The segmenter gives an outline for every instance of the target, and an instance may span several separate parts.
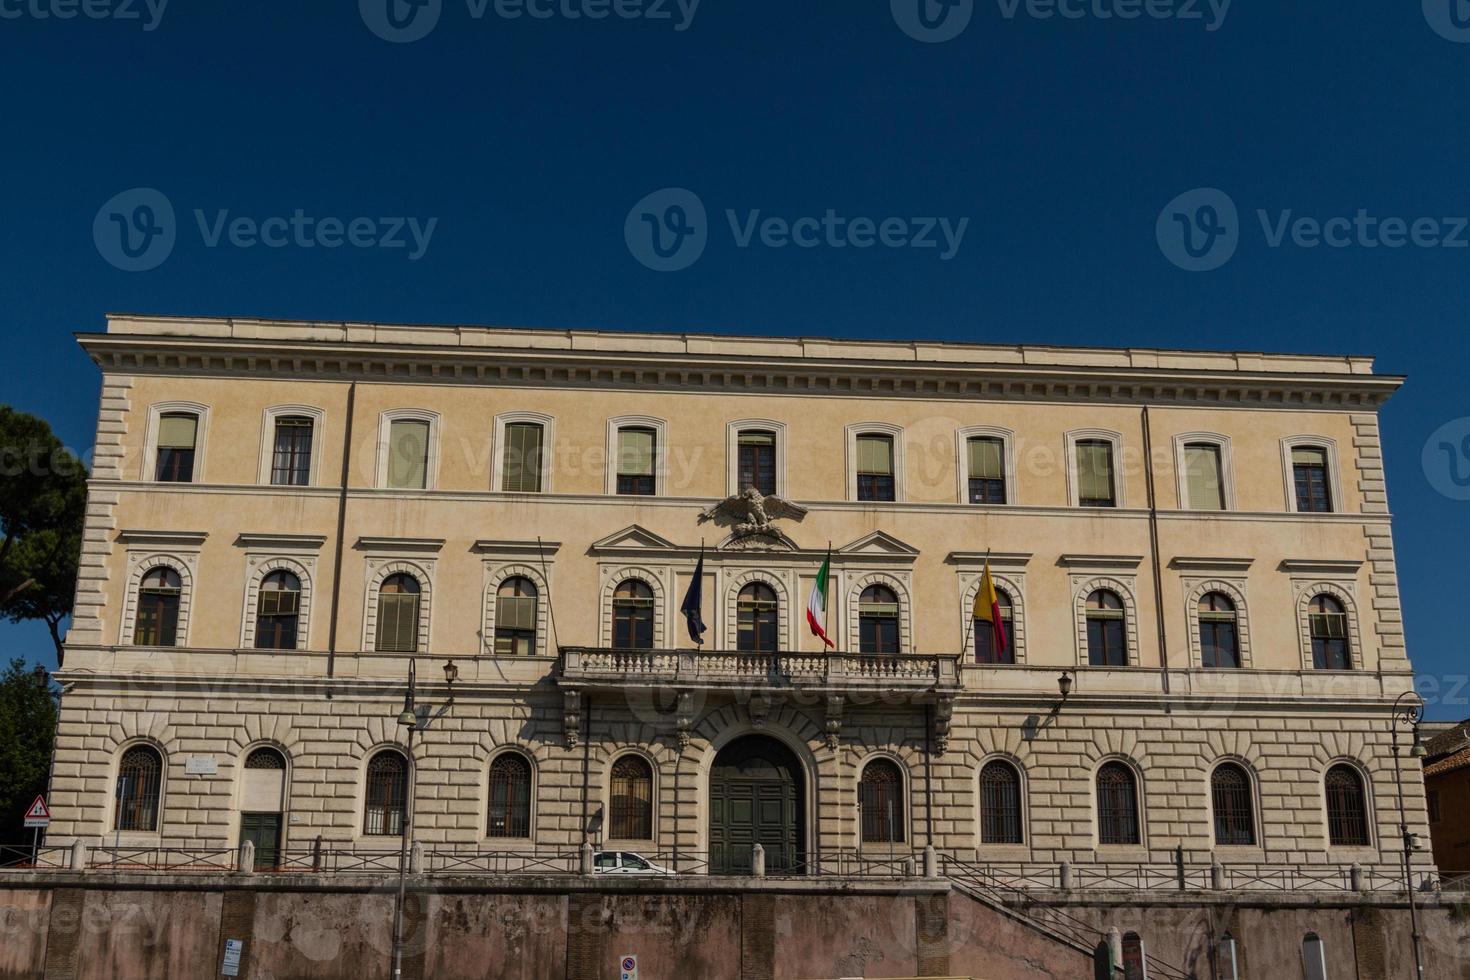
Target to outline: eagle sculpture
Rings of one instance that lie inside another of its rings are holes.
[[[782,519],[800,520],[806,515],[807,509],[774,495],[762,495],[756,488],[750,487],[701,512],[698,520],[700,524],[710,521],[730,527],[734,538],[758,534],[784,538],[780,531],[771,525],[773,520]]]

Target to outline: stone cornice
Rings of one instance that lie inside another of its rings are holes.
[[[209,536],[207,531],[164,530],[142,529],[122,529],[117,532],[116,539],[119,543],[136,546],[179,549],[184,548],[198,550]]]
[[[263,321],[114,319],[109,334],[79,333],[78,341],[104,372],[206,376],[267,376],[397,383],[761,392],[945,399],[1198,404],[1220,406],[1373,411],[1401,385],[1401,377],[1371,374],[1371,360],[1356,358],[1035,346],[987,347],[960,344],[723,337],[704,335],[381,326],[361,324],[294,324]]]
[[[235,541],[236,546],[261,550],[282,551],[294,550],[303,551],[319,551],[326,541],[326,535],[265,532],[240,532]]]
[[[1177,570],[1204,572],[1243,572],[1248,570],[1253,563],[1254,558],[1201,556],[1177,556],[1169,560],[1169,566]]]
[[[444,538],[369,536],[360,536],[354,546],[357,550],[383,554],[427,554],[440,552],[446,542]]]
[[[1279,564],[1279,569],[1291,573],[1299,574],[1354,575],[1364,563],[1362,559],[1284,559]]]

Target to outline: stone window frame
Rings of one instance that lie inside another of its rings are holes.
[[[655,434],[654,489],[653,497],[669,496],[667,458],[669,446],[667,420],[653,416],[637,415],[621,415],[606,419],[605,495],[617,496],[617,480],[619,431],[624,428],[641,428],[652,429]]]
[[[1323,435],[1304,434],[1284,437],[1280,440],[1280,447],[1286,510],[1289,513],[1304,513],[1297,510],[1295,479],[1292,458],[1293,451],[1300,447],[1322,448],[1325,452],[1327,471],[1328,488],[1331,495],[1331,508],[1327,513],[1332,514],[1347,513],[1342,492],[1340,459],[1337,440]]]
[[[388,409],[379,413],[378,437],[374,488],[400,493],[428,492],[437,489],[440,452],[441,414],[432,410],[413,408]],[[421,421],[428,424],[428,442],[425,467],[425,486],[420,490],[416,488],[391,488],[387,484],[391,426],[394,421]]]
[[[276,420],[281,417],[302,416],[310,418],[313,424],[311,453],[307,487],[318,487],[322,485],[320,477],[323,441],[323,431],[326,415],[325,410],[319,407],[302,404],[271,405],[263,410],[262,431],[257,477],[257,483],[262,486],[278,486],[272,483]],[[285,490],[302,489],[296,486],[285,485]]]
[[[299,606],[296,650],[310,650],[311,605],[315,562],[313,557],[277,556],[253,556],[246,557],[246,578],[240,644],[241,650],[254,650],[260,588],[266,576],[275,571],[286,571],[296,576],[301,584]],[[260,653],[279,653],[288,651],[261,649]]]
[[[1296,610],[1302,669],[1314,673],[1333,673],[1331,669],[1318,670],[1314,665],[1313,658],[1308,607],[1311,600],[1319,595],[1326,594],[1339,601],[1343,606],[1347,624],[1349,655],[1353,664],[1348,672],[1357,673],[1367,670],[1366,653],[1361,641],[1358,606],[1353,583],[1349,580],[1303,580],[1296,581]]]
[[[490,847],[501,850],[533,849],[539,842],[538,827],[539,793],[541,767],[534,753],[524,745],[513,743],[496,747],[484,762],[481,774],[483,788],[481,806],[478,816],[479,824],[478,834],[480,840]],[[490,771],[497,759],[508,754],[514,754],[527,764],[530,770],[530,792],[527,837],[489,837]]]
[[[483,656],[494,657],[498,589],[508,579],[521,576],[532,582],[538,591],[534,657],[543,658],[549,656],[550,586],[540,570],[526,564],[487,559],[483,562],[485,587],[481,643]]]
[[[531,411],[513,411],[495,415],[493,421],[490,489],[494,492],[511,492],[503,490],[504,466],[504,456],[507,446],[506,427],[511,424],[528,423],[540,425],[542,429],[540,470],[541,488],[535,493],[546,494],[552,491],[555,455],[554,431],[555,417],[547,414]],[[529,491],[514,491],[519,494]]]
[[[1216,757],[1205,769],[1203,786],[1208,835],[1212,849],[1224,849],[1225,853],[1239,855],[1263,851],[1265,847],[1265,825],[1262,806],[1263,802],[1261,776],[1255,765],[1243,756],[1229,754]],[[1252,807],[1251,816],[1254,838],[1254,844],[1222,844],[1216,839],[1213,791],[1213,778],[1217,770],[1224,765],[1233,765],[1245,773]]]
[[[914,777],[909,763],[895,751],[884,749],[874,749],[859,757],[852,767],[851,786],[854,814],[852,822],[852,834],[853,846],[860,851],[887,852],[892,848],[910,848],[917,832],[914,823],[915,806],[913,785]],[[894,842],[865,842],[862,838],[862,819],[860,809],[862,777],[868,765],[879,760],[892,763],[899,771],[903,818],[902,839]]]
[[[360,843],[381,843],[395,840],[400,835],[371,835],[364,833],[367,802],[367,782],[368,768],[375,757],[386,750],[396,751],[406,762],[404,820],[411,822],[416,816],[417,798],[416,794],[417,760],[404,743],[393,741],[379,741],[367,748],[356,761],[356,783],[355,805],[352,815],[352,841]]]
[[[1127,507],[1127,493],[1123,452],[1124,444],[1121,432],[1099,428],[1081,428],[1067,431],[1064,435],[1064,462],[1068,487],[1068,507],[1080,508],[1076,446],[1079,441],[1100,440],[1109,442],[1112,446],[1114,502],[1113,507],[1085,508],[1089,510],[1120,510]]]
[[[1202,514],[1232,512],[1237,510],[1233,465],[1233,450],[1231,436],[1206,430],[1174,434],[1173,439],[1176,489],[1178,510]],[[1223,506],[1221,510],[1207,509],[1197,509],[1190,507],[1188,490],[1186,446],[1200,444],[1214,445],[1219,448],[1220,472]]]
[[[1010,639],[1016,664],[979,664],[974,661],[973,606],[981,585],[983,570],[961,573],[961,602],[959,612],[962,637],[966,638],[960,664],[971,667],[1002,668],[1026,664],[1025,588],[1025,572],[999,572],[992,568],[991,577],[997,589],[1005,591],[1011,597],[1012,626]]]
[[[765,418],[744,418],[726,422],[726,496],[736,495],[742,491],[738,484],[739,468],[739,434],[743,431],[769,431],[775,436],[775,496],[788,498],[787,461],[787,423]]]
[[[904,429],[896,424],[875,421],[848,424],[845,429],[846,500],[858,503],[857,440],[859,436],[872,434],[889,436],[892,440],[893,458],[894,503],[900,503],[905,501],[904,482]],[[891,502],[885,501],[861,501],[861,503],[878,506]]]
[[[386,559],[368,557],[366,561],[367,584],[362,645],[362,653],[384,656],[426,656],[430,653],[432,595],[434,586],[433,577],[437,565],[433,560],[390,558]],[[417,650],[410,654],[382,652],[376,650],[376,627],[379,593],[383,583],[390,575],[405,573],[415,577],[420,587],[420,596]]]
[[[1123,603],[1125,619],[1125,640],[1127,644],[1127,668],[1140,666],[1139,621],[1136,594],[1136,576],[1108,575],[1075,577],[1072,585],[1075,621],[1076,667],[1090,667],[1087,630],[1086,599],[1095,591],[1102,589],[1115,592]],[[1100,667],[1097,669],[1124,669],[1119,667]]]
[[[1369,767],[1356,757],[1341,755],[1328,759],[1316,774],[1316,783],[1319,800],[1323,852],[1351,859],[1360,857],[1374,861],[1380,860],[1379,848],[1382,842],[1378,826],[1378,808],[1374,783]],[[1326,789],[1326,777],[1331,770],[1340,765],[1346,765],[1356,771],[1363,789],[1366,827],[1369,842],[1365,845],[1335,845],[1331,842]]]
[[[659,762],[651,753],[641,746],[621,745],[606,754],[602,762],[601,787],[600,791],[603,814],[601,839],[603,850],[636,850],[641,847],[658,848],[662,839],[661,798],[663,776]],[[626,838],[615,838],[611,836],[612,771],[616,763],[627,756],[636,756],[648,765],[651,779],[650,796],[651,809],[650,824],[651,837],[647,839]]]
[[[1253,669],[1250,639],[1249,616],[1249,605],[1246,595],[1247,579],[1215,578],[1200,579],[1184,579],[1182,583],[1187,591],[1185,597],[1185,612],[1189,635],[1191,666],[1196,669],[1204,669],[1200,621],[1198,605],[1203,596],[1212,592],[1219,592],[1226,595],[1236,606],[1236,630],[1240,660],[1240,670]]]
[[[613,617],[613,595],[618,585],[630,578],[643,582],[653,593],[653,650],[665,649],[667,617],[666,613],[667,597],[670,593],[666,585],[667,568],[662,575],[645,565],[622,565],[602,568],[603,584],[600,592],[599,615],[599,647],[608,648],[612,646]]]
[[[158,436],[162,415],[168,413],[193,413],[197,418],[193,466],[189,484],[199,484],[204,482],[205,467],[207,462],[206,448],[211,407],[207,404],[185,400],[172,400],[152,403],[148,407],[143,454],[139,478],[141,482],[159,483],[156,477]],[[168,483],[169,486],[189,485]]]
[[[126,845],[130,843],[155,845],[163,839],[170,780],[169,775],[170,753],[159,739],[148,736],[135,736],[119,742],[112,748],[108,771],[106,812],[102,826],[106,829],[106,840],[118,839]],[[158,754],[160,761],[159,784],[156,828],[150,831],[144,830],[117,831],[117,792],[122,758],[131,749],[141,745],[152,749]]]
[[[991,425],[974,425],[956,429],[956,459],[957,501],[967,506],[1012,506],[1020,503],[1016,473],[1015,433],[1012,429]],[[1005,484],[1005,500],[1003,504],[970,504],[969,499],[968,443],[971,438],[996,438],[1002,442],[1002,467]]]
[[[1095,852],[1107,854],[1122,852],[1145,854],[1151,850],[1147,800],[1148,796],[1144,768],[1136,759],[1119,753],[1109,753],[1095,760],[1088,772],[1087,788],[1091,820],[1092,845]],[[1133,774],[1139,838],[1138,844],[1102,844],[1101,839],[1101,826],[1098,808],[1098,777],[1103,767],[1114,762],[1123,764]]]
[[[1030,822],[1031,810],[1029,803],[1029,776],[1026,765],[1018,756],[1004,751],[990,751],[976,761],[973,778],[974,804],[974,847],[982,853],[1009,856],[1030,852],[1032,838]],[[987,765],[996,761],[1006,763],[1017,773],[1020,814],[1021,843],[1007,843],[987,842],[983,841],[983,824],[982,793],[980,783],[981,774]],[[1093,791],[1095,808],[1095,784]]]
[[[847,650],[856,655],[860,648],[860,622],[859,611],[860,597],[864,590],[872,585],[883,585],[891,589],[897,597],[899,605],[899,654],[904,655],[914,651],[912,626],[913,602],[907,575],[882,571],[867,571],[858,576],[847,585],[846,622]]]
[[[180,576],[179,610],[175,633],[176,642],[170,647],[145,647],[145,649],[174,649],[188,646],[192,601],[195,590],[195,568],[198,556],[154,551],[130,551],[127,555],[127,583],[118,635],[118,646],[135,646],[136,622],[141,582],[146,573],[158,567],[167,567]]]
[[[778,605],[778,649],[782,651],[795,651],[794,612],[789,591],[782,577],[762,569],[753,569],[741,572],[728,579],[724,588],[725,597],[724,622],[724,649],[735,651],[737,646],[738,630],[738,600],[740,591],[746,586],[755,583],[766,585],[776,594]]]

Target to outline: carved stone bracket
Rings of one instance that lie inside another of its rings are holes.
[[[941,756],[947,752],[951,730],[951,722],[955,699],[951,696],[940,696],[935,704],[932,718],[933,734],[933,742],[935,753]]]
[[[755,692],[751,697],[748,706],[752,726],[758,729],[764,727],[769,715],[772,704],[772,697],[766,692]]]
[[[693,721],[693,698],[692,693],[686,690],[677,691],[676,712],[676,735],[679,748],[681,752],[687,748],[691,741]]]
[[[842,713],[845,700],[843,695],[833,693],[826,698],[826,718],[824,728],[824,737],[828,749],[834,751],[839,747],[842,722]]]
[[[564,692],[563,715],[564,735],[566,743],[569,748],[575,748],[579,743],[582,718],[582,695],[580,691],[575,689],[569,689]]]

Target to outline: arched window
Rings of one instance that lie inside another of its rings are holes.
[[[1232,600],[1221,592],[1208,592],[1199,600],[1198,609],[1202,664],[1203,668],[1237,668],[1241,666],[1237,608]]]
[[[1352,765],[1336,764],[1329,769],[1325,778],[1325,787],[1330,845],[1335,846],[1364,847],[1370,845],[1367,804],[1364,783],[1358,771]]]
[[[1311,598],[1308,608],[1309,623],[1314,669],[1352,670],[1352,659],[1348,631],[1346,610],[1337,599],[1329,595],[1323,594]]]
[[[176,646],[181,596],[181,579],[173,569],[161,566],[147,571],[140,583],[135,623],[134,646]]]
[[[870,585],[860,594],[858,610],[859,614],[859,652],[863,654],[896,654],[900,652],[899,635],[899,608],[897,596],[891,589],[882,585]]]
[[[115,830],[153,832],[159,829],[158,823],[163,771],[162,757],[156,749],[147,745],[134,745],[125,751],[120,760],[116,787]]]
[[[530,834],[530,805],[532,782],[531,765],[521,756],[513,751],[500,754],[491,765],[489,785],[489,806],[487,836],[493,838],[528,838]]]
[[[257,617],[255,635],[255,648],[260,649],[290,650],[296,648],[300,615],[301,583],[297,576],[287,571],[270,572],[262,581],[257,598]]]
[[[1305,980],[1327,980],[1327,973],[1324,941],[1314,932],[1308,932],[1304,937],[1302,943],[1302,955]]]
[[[1120,762],[1108,762],[1099,769],[1097,777],[1098,843],[1106,845],[1138,845],[1141,839],[1139,823],[1137,788],[1133,772],[1128,766]]]
[[[1004,649],[998,649],[994,627],[990,621],[977,618],[973,620],[973,628],[975,639],[976,662],[984,664],[1015,664],[1012,598],[1007,591],[996,587],[996,597],[999,608],[1005,640]]]
[[[1014,766],[1002,760],[992,760],[983,767],[980,774],[981,840],[983,844],[1019,844],[1023,842],[1021,819],[1020,776]]]
[[[497,589],[494,646],[495,654],[501,656],[530,656],[536,653],[536,632],[538,613],[538,592],[533,582],[521,575],[505,579]]]
[[[859,784],[859,803],[863,843],[901,843],[904,839],[904,812],[902,775],[897,764],[890,760],[881,758],[868,761],[862,772]]]
[[[1093,592],[1087,598],[1085,611],[1089,664],[1096,666],[1126,666],[1128,662],[1126,635],[1126,616],[1122,600],[1112,591],[1101,589]]]
[[[621,649],[652,649],[654,644],[654,596],[650,587],[644,582],[629,578],[618,585],[613,595],[613,647]]]
[[[776,433],[764,430],[741,430],[737,436],[737,492],[753,487],[763,495],[770,496],[776,494]]]
[[[746,652],[775,653],[779,645],[779,613],[777,596],[773,589],[764,583],[755,582],[743,587],[737,597],[737,651]]]
[[[380,586],[378,599],[376,649],[380,652],[416,652],[418,648],[421,590],[420,584],[411,574],[399,573],[388,576]]]
[[[614,763],[611,774],[610,815],[610,838],[618,840],[652,840],[652,832],[652,771],[648,762],[639,756],[625,755]]]
[[[365,800],[363,834],[367,836],[395,836],[402,835],[407,804],[408,788],[408,761],[399,751],[389,749],[378,752],[369,762],[366,774]]]
[[[1252,845],[1256,843],[1251,784],[1249,776],[1241,766],[1231,763],[1226,763],[1217,767],[1212,774],[1210,782],[1216,844],[1221,845]]]

